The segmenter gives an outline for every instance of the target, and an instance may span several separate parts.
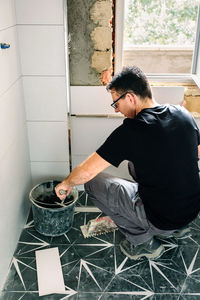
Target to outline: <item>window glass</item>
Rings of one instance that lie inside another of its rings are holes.
[[[125,0],[124,40],[123,49],[123,65],[129,65],[134,64],[139,66],[145,73],[174,73],[179,74],[191,72],[192,57],[194,49],[196,28],[198,7],[198,0]]]

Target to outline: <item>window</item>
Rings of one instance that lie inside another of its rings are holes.
[[[197,22],[198,16],[198,0],[124,0],[120,1],[118,0],[116,8],[117,9],[116,20],[116,72],[124,65],[137,65],[151,78],[166,81],[170,80],[191,81],[191,68],[194,75],[198,69],[200,71],[200,63],[198,64],[198,50],[197,43],[199,39],[198,36],[199,22]],[[196,68],[193,66],[196,62]]]

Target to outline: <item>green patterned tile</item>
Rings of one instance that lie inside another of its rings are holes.
[[[5,286],[0,299],[5,300],[9,299],[14,300],[24,300],[38,299],[38,289],[35,256],[35,250],[44,249],[51,247],[58,247],[66,289],[66,295],[58,295],[54,294],[39,298],[48,300],[67,299],[73,300],[82,299],[100,300],[115,299],[125,300],[130,299],[167,300],[192,300],[200,299],[200,219],[198,218],[191,224],[192,230],[192,237],[183,240],[169,239],[162,240],[165,250],[164,254],[158,259],[154,261],[143,258],[137,261],[129,260],[120,250],[119,243],[124,237],[119,230],[104,235],[96,236],[85,239],[79,227],[100,215],[99,213],[86,213],[76,212],[74,216],[74,222],[70,231],[63,235],[58,237],[47,237],[38,233],[34,228],[34,224],[30,212],[28,221],[21,235],[20,240],[17,246]]]

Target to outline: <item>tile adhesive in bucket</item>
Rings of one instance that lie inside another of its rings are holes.
[[[67,232],[71,229],[74,217],[74,212],[75,204],[78,199],[78,190],[75,188],[73,188],[69,195],[63,203],[56,195],[54,190],[59,181],[52,180],[36,185],[30,192],[29,197],[32,204],[33,217],[34,221],[34,225],[37,231],[42,234],[48,236],[58,236],[63,234]]]

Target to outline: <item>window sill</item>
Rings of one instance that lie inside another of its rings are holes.
[[[195,84],[195,82],[192,74],[148,74],[148,73],[146,74],[149,81],[154,83],[165,83],[163,82],[170,83],[176,83]]]

